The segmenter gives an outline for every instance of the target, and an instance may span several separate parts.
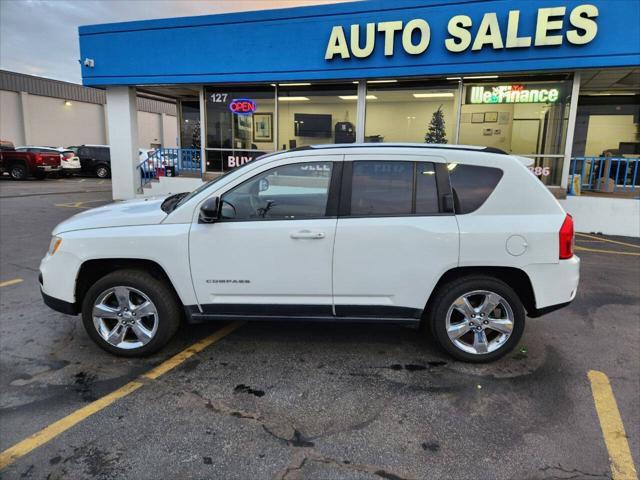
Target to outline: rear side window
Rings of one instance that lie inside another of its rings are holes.
[[[377,161],[355,161],[353,165],[351,192],[350,214],[355,216],[398,215],[426,215],[439,213],[438,196],[434,163],[428,162]]]
[[[105,148],[95,147],[91,150],[93,150],[93,154],[96,159],[101,161],[105,161],[109,160],[109,157],[108,152]]]
[[[478,209],[489,197],[499,182],[503,175],[503,171],[497,168],[487,167],[472,165],[449,164],[450,176],[450,181],[454,197],[455,213],[462,214],[470,213]]]
[[[351,207],[351,215],[379,215],[408,214],[412,212],[413,162],[377,161],[360,161],[353,164]]]

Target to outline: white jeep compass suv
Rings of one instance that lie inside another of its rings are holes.
[[[575,296],[579,278],[579,260],[573,253],[573,222],[548,190],[519,159],[491,148],[438,145],[389,144],[355,144],[307,147],[266,155],[206,184],[192,192],[161,198],[118,202],[75,215],[54,228],[50,249],[40,264],[42,294],[46,305],[68,314],[80,314],[91,338],[103,349],[124,356],[142,356],[158,350],[171,338],[183,317],[188,322],[241,319],[258,320],[286,319],[349,322],[392,322],[426,327],[442,348],[457,359],[473,362],[493,361],[509,352],[522,336],[526,316],[535,317],[568,304]]]

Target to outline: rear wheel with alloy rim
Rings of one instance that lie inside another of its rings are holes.
[[[9,171],[10,175],[13,180],[22,180],[26,179],[27,175],[27,170],[25,166],[20,164],[15,164],[11,166]]]
[[[109,167],[102,165],[101,165],[97,167],[95,171],[98,178],[104,179],[109,177],[110,173]]]
[[[525,314],[523,305],[516,293],[505,283],[493,277],[474,276],[459,279],[441,287],[438,291],[428,315],[431,329],[441,347],[457,359],[469,362],[486,362],[498,359],[513,349],[523,333]]]
[[[142,356],[150,354],[161,348],[175,332],[179,323],[180,311],[175,293],[163,282],[144,272],[133,270],[120,270],[107,275],[95,283],[89,290],[85,296],[82,313],[84,326],[90,336],[101,348],[121,356]]]

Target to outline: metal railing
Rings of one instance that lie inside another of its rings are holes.
[[[143,188],[153,180],[163,176],[172,177],[179,176],[202,177],[201,160],[200,150],[191,148],[161,148],[154,151],[141,161],[137,167],[140,173],[140,187]]]
[[[571,159],[568,194],[579,194],[583,191],[622,194],[627,193],[633,195],[636,191],[640,194],[640,158],[608,157],[575,157]]]

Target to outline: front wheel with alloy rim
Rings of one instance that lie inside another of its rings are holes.
[[[165,345],[175,332],[179,324],[180,311],[176,295],[165,283],[144,272],[135,270],[119,270],[103,277],[90,287],[84,298],[82,312],[83,324],[89,335],[100,347],[112,353],[122,356],[144,356],[155,352]]]
[[[516,346],[524,331],[525,314],[524,307],[517,294],[505,283],[493,277],[485,276],[472,276],[455,280],[439,288],[433,303],[428,313],[428,321],[439,345],[456,359],[476,363],[493,361],[505,355]]]

